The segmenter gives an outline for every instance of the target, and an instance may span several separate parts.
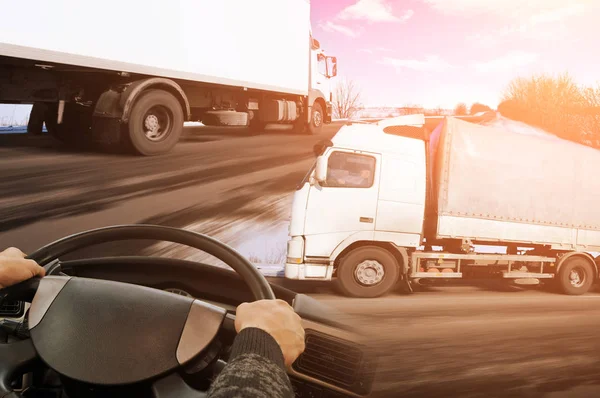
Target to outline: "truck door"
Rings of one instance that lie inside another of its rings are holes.
[[[305,255],[309,257],[328,257],[337,245],[351,235],[360,232],[373,232],[374,228],[377,208],[380,173],[380,164],[381,156],[378,154],[343,150],[334,148],[327,155],[327,180],[324,184],[314,183],[310,188],[306,212],[304,234],[306,240],[305,249]]]

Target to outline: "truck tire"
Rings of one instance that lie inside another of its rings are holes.
[[[569,295],[581,295],[589,291],[590,288],[594,282],[595,277],[594,272],[594,267],[583,257],[576,256],[568,259],[563,263],[557,275],[557,286],[562,293]]]
[[[141,155],[150,156],[163,154],[168,152],[177,144],[182,133],[184,121],[183,111],[179,102],[171,93],[158,89],[150,89],[143,93],[133,106],[127,126],[127,134],[123,134],[127,146],[134,152]]]
[[[376,246],[365,246],[353,250],[342,258],[337,270],[337,286],[344,295],[354,297],[369,298],[373,298],[381,296],[389,292],[396,284],[400,274],[399,269],[399,265],[396,259],[391,253],[384,249]]]
[[[202,119],[202,124],[209,126],[248,126],[248,116],[247,112],[241,112],[226,110],[221,110],[217,111],[207,111]]]
[[[311,112],[311,118],[307,131],[312,135],[316,135],[321,134],[323,124],[325,119],[322,106],[319,102],[315,102],[312,107]]]

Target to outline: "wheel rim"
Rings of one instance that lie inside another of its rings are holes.
[[[572,286],[578,288],[584,285],[587,279],[585,270],[581,267],[575,267],[570,271],[569,276],[569,281]]]
[[[143,122],[144,134],[147,139],[154,142],[163,140],[170,134],[172,123],[172,116],[170,111],[165,106],[152,106],[145,114],[143,118]]]
[[[315,127],[320,127],[322,123],[322,115],[320,111],[314,111],[313,114],[313,122]]]
[[[385,272],[384,268],[382,264],[375,260],[366,260],[357,265],[355,269],[354,275],[357,282],[364,286],[373,286],[381,283],[385,276]]]

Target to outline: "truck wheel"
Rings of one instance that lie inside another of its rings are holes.
[[[312,107],[311,114],[311,118],[310,122],[308,126],[308,132],[313,135],[317,135],[321,133],[324,120],[324,115],[322,107],[319,102],[315,102]]]
[[[171,93],[158,89],[150,89],[141,95],[132,108],[128,123],[128,134],[124,134],[128,145],[135,152],[141,155],[149,156],[163,154],[171,150],[177,143],[182,133],[184,121],[183,111],[179,102]]]
[[[585,258],[579,257],[572,257],[574,258],[567,259],[560,269],[557,275],[557,285],[564,294],[571,295],[581,295],[587,292],[594,282],[594,269],[590,263]]]
[[[397,283],[399,276],[399,264],[393,255],[386,250],[382,248],[374,246],[367,246],[354,249],[341,260],[337,270],[337,283],[338,287],[344,295],[355,297],[372,298],[381,296],[389,292]]]
[[[248,126],[248,114],[245,112],[241,112],[225,110],[218,111],[207,111],[202,119],[202,123],[208,126]]]

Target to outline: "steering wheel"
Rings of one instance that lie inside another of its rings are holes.
[[[120,282],[65,276],[50,275],[43,278],[35,278],[1,290],[0,298],[32,302],[29,311],[30,339],[8,344],[0,344],[0,398],[16,398],[21,396],[11,388],[12,378],[40,359],[50,368],[69,379],[90,385],[107,387],[133,385],[144,382],[150,383],[155,398],[184,397],[201,397],[205,394],[188,386],[177,372],[183,368],[196,365],[207,359],[209,347],[221,329],[235,329],[224,308],[195,299],[147,287]],[[27,257],[46,267],[60,256],[91,245],[121,240],[138,239],[160,240],[187,245],[213,255],[235,270],[250,288],[255,300],[275,298],[273,291],[263,275],[245,258],[229,246],[203,234],[175,228],[151,225],[122,225],[90,230],[60,239],[36,251]]]

